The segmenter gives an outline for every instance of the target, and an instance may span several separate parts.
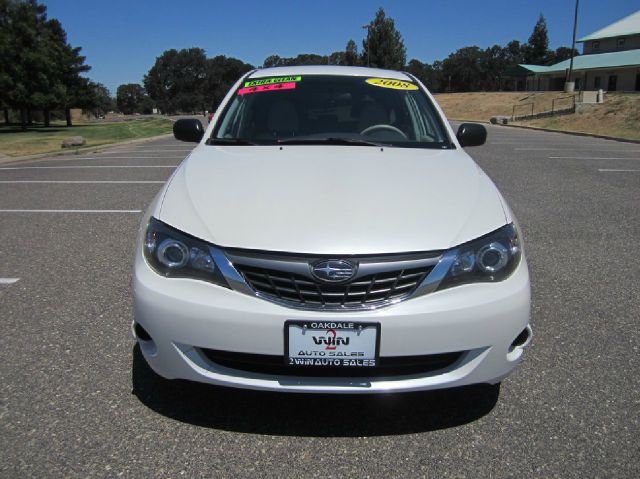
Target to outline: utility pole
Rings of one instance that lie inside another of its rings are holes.
[[[372,26],[373,25],[370,24],[362,26],[363,29],[367,29],[367,67],[370,67],[370,34],[370,30]]]
[[[573,69],[574,53],[576,40],[576,36],[578,16],[579,4],[579,0],[576,0],[575,9],[574,19],[573,34],[571,55],[570,60],[570,64],[569,68],[565,82],[565,92],[573,92],[575,88],[575,83],[571,81]]]

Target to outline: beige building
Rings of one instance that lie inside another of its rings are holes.
[[[640,10],[622,19],[578,40],[583,46],[583,54],[574,58],[571,81],[575,82],[575,90],[640,91]],[[570,59],[553,65],[545,66],[520,64],[518,68],[520,75],[526,77],[523,87],[530,91],[544,91],[563,90],[570,65]]]

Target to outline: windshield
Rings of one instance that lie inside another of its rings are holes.
[[[236,91],[221,116],[208,143],[229,145],[312,144],[330,143],[334,144],[377,145],[405,147],[446,148],[451,147],[439,116],[425,93],[414,82],[379,78],[329,75],[311,75],[306,76],[268,77],[245,80]]]

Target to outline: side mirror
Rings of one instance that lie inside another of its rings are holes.
[[[178,119],[173,126],[173,131],[174,137],[178,140],[188,142],[199,142],[202,138],[204,134],[204,129],[199,119]]]
[[[487,130],[483,125],[471,123],[464,123],[459,126],[456,136],[459,142],[462,147],[475,146],[483,145],[486,141],[487,135]]]

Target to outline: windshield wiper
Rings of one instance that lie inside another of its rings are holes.
[[[361,139],[349,138],[332,137],[320,138],[294,138],[281,139],[277,140],[277,144],[288,144],[292,145],[301,144],[320,144],[343,145],[350,145],[373,146],[382,147],[391,145]]]
[[[342,145],[357,145],[382,147],[391,145],[361,139],[336,137],[316,138],[292,137],[294,138],[279,139],[276,144],[300,145],[303,144],[319,144]],[[209,138],[205,143],[209,145],[228,145],[251,146],[259,145],[258,144],[246,139],[240,138]]]
[[[211,145],[236,145],[245,146],[247,145],[252,146],[257,144],[248,140],[240,138],[209,138],[206,142],[206,144]]]

